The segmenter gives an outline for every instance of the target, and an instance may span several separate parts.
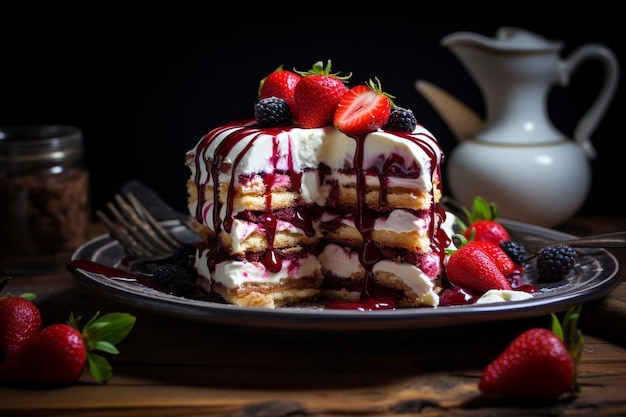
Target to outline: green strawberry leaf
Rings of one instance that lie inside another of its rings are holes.
[[[110,380],[112,376],[112,368],[106,358],[91,352],[87,354],[88,369],[90,373],[98,382],[102,384],[106,384]]]
[[[578,365],[582,352],[584,341],[582,332],[578,327],[578,322],[582,308],[582,306],[578,305],[567,310],[561,323],[553,312],[552,317],[552,330],[564,343],[570,355],[573,359],[575,368],[574,381],[571,391],[574,395],[582,391],[577,377]]]
[[[114,345],[118,343],[126,337],[134,325],[136,318],[128,313],[109,313],[97,319],[98,313],[86,324],[83,330],[83,334],[93,341],[106,341]]]
[[[107,359],[98,354],[94,353],[94,350],[116,355],[120,352],[115,345],[122,341],[129,334],[135,323],[137,318],[127,313],[110,313],[99,317],[100,313],[96,312],[92,318],[86,324],[81,331],[79,327],[80,317],[75,317],[72,311],[68,323],[69,324],[80,331],[87,351],[87,359],[89,372],[99,383],[107,383],[112,376],[112,368]]]
[[[454,242],[454,248],[446,248],[444,251],[446,255],[451,255],[455,252],[460,248],[464,246],[468,243],[468,239],[462,234],[457,233],[452,236],[452,238]]]
[[[352,75],[352,72],[345,76],[341,76],[339,72],[331,72],[332,64],[330,58],[327,63],[325,67],[323,61],[318,61],[314,63],[312,68],[306,71],[299,71],[294,68],[294,72],[302,76],[317,75],[321,75],[330,76],[338,79],[346,83]]]
[[[7,276],[2,276],[4,277],[0,277],[0,291],[2,291],[6,285],[12,278],[13,277]],[[36,294],[31,292],[27,292],[19,295],[21,297],[31,301],[35,299],[36,298]],[[4,298],[12,296],[13,295],[9,292],[1,296],[0,297],[0,298]]]
[[[468,219],[470,225],[475,222],[479,220],[497,220],[499,216],[498,206],[494,203],[490,202],[479,196],[474,197],[473,206],[471,212],[465,208],[463,210]]]
[[[92,350],[96,350],[116,355],[119,354],[119,350],[112,344],[110,342],[104,341],[96,341],[93,345]]]

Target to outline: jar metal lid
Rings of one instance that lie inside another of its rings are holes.
[[[69,125],[31,125],[27,126],[20,126],[0,127],[0,163],[6,162],[17,163],[39,162],[81,158],[83,153],[82,145],[83,141],[81,130],[77,127]]]

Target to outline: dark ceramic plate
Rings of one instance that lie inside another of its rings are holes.
[[[605,296],[619,284],[619,265],[615,257],[604,248],[577,249],[579,256],[576,267],[564,280],[555,283],[536,285],[540,290],[531,299],[519,301],[477,305],[443,306],[435,308],[413,308],[375,311],[325,310],[322,305],[307,307],[289,307],[274,309],[243,307],[185,298],[166,294],[133,282],[109,278],[80,268],[72,271],[78,283],[94,293],[111,300],[152,313],[232,327],[267,330],[342,331],[366,331],[403,330],[446,327],[540,316],[561,311]],[[72,259],[86,259],[108,266],[117,266],[124,255],[122,247],[108,235],[102,235],[87,242],[74,252]],[[512,221],[501,220],[518,241],[541,236],[556,241],[574,238],[574,236],[553,230]],[[196,236],[177,221],[162,223],[182,241],[192,241]],[[533,284],[533,273],[530,267],[523,279]]]

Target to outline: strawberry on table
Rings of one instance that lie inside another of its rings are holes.
[[[567,311],[561,324],[553,313],[552,318],[552,330],[544,328],[532,328],[524,332],[512,341],[499,356],[484,369],[478,388],[484,393],[513,397],[547,399],[555,399],[568,392],[575,394],[581,391],[577,378],[577,366],[582,350],[583,339],[581,332],[577,328],[577,322],[580,315],[581,307],[577,306]]]
[[[310,70],[302,72],[295,71],[303,77],[297,84],[294,91],[294,99],[296,104],[299,124],[302,128],[313,128],[320,127],[332,124],[334,115],[337,107],[344,94],[348,91],[345,82],[351,77],[351,73],[347,76],[340,76],[339,73],[331,73],[331,60],[328,60],[326,67],[321,60],[316,62]]]
[[[80,332],[70,325],[62,323],[57,323],[46,327],[32,337],[24,347],[13,357],[0,366],[0,380],[8,380],[16,382],[25,382],[37,384],[66,384],[77,380],[83,373],[86,363],[86,349],[83,341]]]
[[[376,77],[376,83],[370,79],[366,85],[357,85],[346,92],[343,96],[337,107],[334,117],[334,126],[339,130],[349,135],[357,135],[374,131],[382,127],[386,123],[389,118],[392,107],[392,96],[383,92],[379,81]]]
[[[285,70],[281,66],[261,80],[259,87],[259,100],[272,97],[276,97],[284,100],[288,105],[291,111],[294,120],[297,120],[297,107],[294,96],[295,88],[297,84],[301,79],[301,75],[291,71]]]
[[[11,356],[0,362],[0,382],[33,384],[40,385],[63,385],[76,381],[83,373],[86,366],[95,379],[102,384],[108,382],[112,375],[112,369],[106,358],[94,352],[99,351],[111,354],[118,354],[119,352],[115,345],[125,338],[135,324],[135,317],[125,313],[111,313],[100,317],[97,312],[81,331],[78,326],[80,319],[71,314],[68,322],[49,325],[34,334]]]
[[[40,330],[42,323],[41,315],[39,309],[33,302],[34,295],[29,293],[18,296],[9,294],[0,298],[0,362],[4,359],[11,357],[35,334]]]

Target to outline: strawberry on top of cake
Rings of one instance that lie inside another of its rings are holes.
[[[185,156],[190,175],[187,185],[189,210],[204,241],[198,248],[195,263],[199,283],[206,291],[217,294],[227,302],[238,305],[271,308],[317,300],[326,302],[326,308],[345,308],[346,303],[375,303],[382,300],[394,307],[438,306],[445,249],[451,245],[452,219],[438,204],[442,194],[440,165],[445,157],[435,137],[417,121],[411,110],[395,105],[395,97],[384,92],[377,77],[348,89],[346,84],[351,76],[332,72],[330,59],[326,64],[320,61],[307,71],[288,71],[280,67],[261,81],[253,118],[228,123],[205,134]]]

